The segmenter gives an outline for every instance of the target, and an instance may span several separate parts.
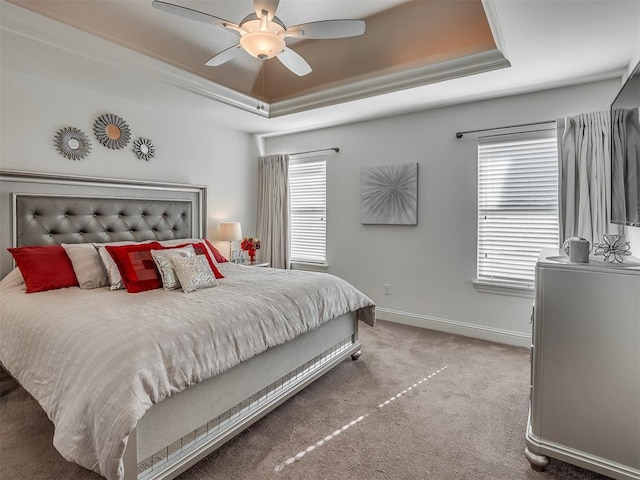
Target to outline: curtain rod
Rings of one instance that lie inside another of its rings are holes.
[[[339,147],[331,147],[329,148],[321,149],[317,150],[307,151],[302,152],[290,153],[290,155],[299,155],[312,153],[316,153],[328,151],[334,151],[336,154],[340,151]]]
[[[544,121],[529,123],[507,126],[490,128],[474,130],[457,132],[455,136],[457,139],[461,139],[465,134],[471,133],[475,133],[488,131],[499,130],[514,128],[530,126],[547,124],[551,123],[555,123],[555,120],[550,120],[548,121]]]

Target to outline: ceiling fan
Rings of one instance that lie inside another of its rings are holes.
[[[250,13],[239,24],[193,9],[159,0],[154,0],[152,4],[156,9],[194,20],[221,27],[239,37],[239,43],[222,51],[204,64],[208,66],[218,66],[231,60],[243,49],[252,56],[264,60],[275,57],[286,67],[294,73],[300,76],[304,76],[312,71],[308,63],[297,53],[286,46],[286,38],[317,39],[326,39],[350,37],[362,35],[365,30],[365,22],[361,20],[327,20],[301,24],[288,28],[275,14],[280,0],[254,0],[255,13]]]

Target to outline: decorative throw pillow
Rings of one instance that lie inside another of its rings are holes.
[[[62,246],[30,246],[28,247],[10,248],[6,249],[12,254],[23,277],[26,285],[26,293],[31,293],[75,286],[79,285],[71,262]]]
[[[211,259],[214,265],[218,266],[218,263],[222,263],[218,259],[225,263],[228,260],[222,256],[219,251],[204,238],[183,238],[181,239],[165,240],[161,240],[160,243],[163,247],[175,247],[176,245],[193,244],[203,245],[205,251]],[[223,277],[217,277],[220,278],[225,278]]]
[[[175,273],[171,259],[177,256],[187,257],[191,257],[195,256],[193,245],[189,245],[181,248],[169,248],[161,250],[151,250],[152,257],[159,271],[164,289],[167,290],[174,290],[180,288],[180,283]]]
[[[149,242],[151,243],[116,246],[112,246],[106,245],[105,248],[115,262],[122,277],[122,282],[129,293],[137,293],[162,287],[162,282],[160,276],[150,252],[153,249],[162,249],[161,245],[157,242]]]
[[[194,249],[196,255],[201,255],[205,256],[214,274],[215,278],[219,279],[224,277],[217,267],[215,261],[209,253],[209,250],[203,241],[197,240],[196,243],[188,243],[177,246],[179,247],[183,247],[187,245],[191,245]]]
[[[206,244],[213,254],[215,259],[218,263],[224,263],[229,261],[206,239],[203,239]]]
[[[171,260],[173,264],[175,272],[185,293],[190,293],[197,290],[206,288],[215,287],[218,283],[215,277],[207,259],[201,255],[197,255],[193,257],[175,257]]]
[[[62,244],[71,262],[80,287],[83,289],[90,289],[103,287],[107,285],[109,281],[99,254],[97,249],[90,243],[86,244]]]
[[[117,290],[126,288],[122,282],[122,277],[118,268],[114,260],[104,247],[109,246],[120,246],[125,245],[146,244],[152,242],[149,240],[147,241],[138,242],[130,241],[125,241],[106,243],[92,243],[97,250],[108,278],[108,283],[110,286],[110,290]]]

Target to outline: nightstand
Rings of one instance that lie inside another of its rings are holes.
[[[268,267],[270,264],[270,262],[259,262],[257,261],[253,263],[248,262],[241,265],[243,265],[257,267]]]

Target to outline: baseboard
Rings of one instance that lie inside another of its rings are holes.
[[[408,325],[481,339],[516,346],[527,347],[531,347],[531,335],[523,333],[445,319],[413,313],[394,310],[386,308],[376,307],[376,315],[378,319]]]

